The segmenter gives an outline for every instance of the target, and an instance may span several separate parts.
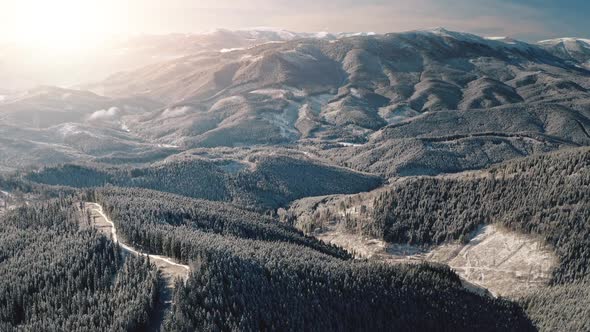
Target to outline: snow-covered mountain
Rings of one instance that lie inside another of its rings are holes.
[[[438,28],[382,35],[358,36],[333,39],[295,39],[225,52],[215,52],[184,57],[113,76],[95,86],[111,96],[139,95],[166,102],[169,106],[153,113],[127,118],[129,129],[151,139],[182,147],[230,147],[263,144],[304,144],[343,147],[324,151],[343,163],[351,162],[362,165],[359,170],[384,171],[389,175],[417,169],[432,173],[473,168],[537,151],[556,149],[563,145],[590,145],[586,131],[590,126],[590,120],[584,113],[590,103],[590,73],[569,60],[555,55],[541,47],[507,38],[490,38]]]
[[[256,28],[235,30],[219,29],[201,33],[156,35],[139,35],[113,38],[94,48],[74,54],[60,54],[58,58],[51,56],[39,56],[39,51],[16,44],[0,44],[0,89],[28,89],[41,85],[52,85],[69,87],[103,79],[117,72],[137,69],[147,65],[195,54],[249,48],[260,44],[282,42],[305,38],[314,38],[334,40],[340,38],[358,35],[369,35],[373,33],[301,33],[275,28],[260,27]]]
[[[521,155],[568,146],[590,145],[590,72],[575,59],[539,45],[502,37],[485,37],[439,28],[381,35],[355,34],[300,34],[276,29],[259,28],[239,31],[219,30],[199,35],[144,36],[126,44],[128,50],[144,50],[145,54],[164,52],[177,55],[139,68],[127,70],[85,86],[99,95],[57,90],[28,94],[17,100],[10,96],[0,106],[0,120],[7,124],[37,128],[59,128],[58,133],[72,133],[71,126],[60,128],[62,122],[82,122],[84,126],[106,126],[146,143],[183,148],[234,147],[260,145],[302,144],[317,147],[320,153],[345,165],[354,164],[357,169],[393,175],[419,169],[426,173],[477,168]],[[156,101],[144,107],[124,107],[139,102]],[[74,107],[77,112],[63,112]]]
[[[542,47],[557,56],[574,62],[590,70],[590,39],[574,38],[558,38],[538,42],[538,45]]]

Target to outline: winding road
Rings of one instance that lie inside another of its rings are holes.
[[[187,279],[190,271],[190,266],[177,263],[171,258],[164,256],[145,253],[121,241],[117,235],[117,230],[113,222],[104,212],[102,206],[96,203],[86,203],[86,209],[90,210],[94,225],[98,230],[111,237],[114,242],[118,242],[121,249],[129,253],[136,255],[146,255],[159,268],[163,275],[169,282],[173,284],[175,278],[179,277],[185,280]]]
[[[159,293],[158,302],[155,309],[156,313],[151,319],[148,332],[157,332],[162,331],[162,325],[164,321],[166,313],[170,311],[174,302],[174,293],[175,281],[179,278],[185,281],[189,278],[190,268],[188,265],[179,264],[169,257],[144,253],[128,244],[121,241],[118,237],[115,225],[111,219],[105,214],[102,205],[95,203],[84,203],[84,211],[90,211],[91,223],[86,223],[82,222],[86,218],[81,218],[81,227],[93,227],[116,242],[124,253],[130,255],[143,255],[149,257],[151,262],[157,267],[160,273],[164,287],[159,287]]]

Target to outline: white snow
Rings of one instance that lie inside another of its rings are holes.
[[[544,40],[537,42],[540,44],[546,44],[553,45],[565,42],[581,42],[590,45],[590,39],[579,38],[571,37],[562,37],[564,38],[559,38]]]
[[[261,27],[246,28],[235,30],[217,29],[202,33],[200,35],[212,35],[218,33],[224,33],[233,34],[249,41],[262,41],[267,40],[270,42],[283,42],[297,39],[310,38],[329,40],[349,37],[362,36],[372,36],[377,34],[374,32],[342,32],[332,33],[327,31],[311,32],[295,32],[287,30],[283,28],[273,27]]]
[[[371,36],[378,35],[374,32],[342,32],[344,33],[339,33],[336,35],[340,38],[354,37],[365,36]]]
[[[79,127],[72,123],[67,123],[63,125],[58,129],[58,133],[62,135],[64,138],[68,136],[80,134],[84,133],[86,132],[80,129],[79,128]]]
[[[186,265],[179,264],[173,261],[168,257],[157,255],[146,254],[139,251],[118,240],[117,231],[115,226],[113,222],[104,214],[102,206],[98,204],[93,203],[89,204],[95,206],[94,210],[103,217],[106,222],[111,226],[111,235],[114,243],[118,243],[120,247],[124,250],[137,255],[147,255],[151,259],[159,260],[171,265],[183,268],[188,271],[190,271],[190,266]]]
[[[272,89],[268,88],[270,89],[262,89],[251,91],[250,94],[266,95],[276,99],[285,97],[288,91],[285,89]]]
[[[209,111],[212,112],[228,106],[231,105],[238,105],[246,101],[245,97],[239,96],[233,96],[225,98],[219,100],[211,107]]]
[[[379,115],[390,124],[400,123],[407,120],[422,115],[408,106],[404,106],[396,107],[392,109],[390,105],[379,109]]]
[[[501,42],[506,44],[515,45],[517,44],[517,41],[509,37],[502,36],[499,36],[495,37],[483,37],[487,40]]]
[[[254,38],[268,37],[272,37],[276,36],[284,40],[290,40],[298,38],[298,34],[281,28],[273,27],[266,27],[258,27],[248,28],[236,30],[238,32],[245,32]]]
[[[168,144],[158,144],[158,147],[163,148],[171,148],[175,149],[180,147],[178,145]]]
[[[296,137],[300,134],[293,126],[293,122],[290,118],[289,114],[289,108],[287,108],[281,113],[268,113],[262,116],[270,123],[275,126],[279,128],[281,136],[288,139]]]
[[[266,95],[275,99],[280,99],[278,98],[286,99],[290,99],[290,97],[297,97],[301,98],[306,97],[305,91],[295,88],[287,86],[281,89],[277,88],[272,88],[260,89],[249,92],[251,94]]]
[[[306,120],[311,121],[312,110],[310,105],[307,103],[305,104],[303,104],[299,109],[299,115],[297,121],[298,122]]]
[[[461,41],[473,43],[479,43],[495,48],[511,48],[526,49],[531,48],[529,44],[507,37],[482,37],[470,33],[451,31],[441,27],[436,28],[411,31],[413,33],[425,35],[436,35],[441,37],[450,38]]]
[[[346,147],[359,147],[363,145],[361,144],[353,143],[349,142],[341,142],[337,143],[341,146]]]
[[[323,32],[318,32],[314,34],[314,37],[319,39],[323,39],[335,37],[330,33],[325,31],[321,31]]]
[[[304,66],[308,64],[310,60],[311,61],[317,61],[317,59],[311,55],[292,50],[290,51],[281,52],[282,56],[283,59],[287,61],[300,66]]]
[[[362,99],[362,95],[359,90],[355,88],[351,88],[350,91],[353,97],[354,96],[356,98]]]
[[[225,48],[220,50],[220,53],[227,53],[237,51],[245,50],[245,48]]]
[[[519,234],[502,229],[493,225],[488,225],[480,228],[468,244],[454,243],[449,243],[436,247],[428,248],[399,244],[394,244],[385,242],[379,239],[347,233],[341,230],[337,222],[329,225],[325,225],[314,233],[317,238],[329,243],[335,244],[354,252],[358,258],[369,258],[374,257],[379,260],[394,264],[420,263],[425,261],[442,263],[450,266],[461,278],[488,290],[494,295],[498,295],[518,298],[546,285],[551,280],[551,273],[558,260],[554,253],[537,238]],[[341,211],[340,215],[359,215],[358,206],[353,206],[345,211]]]

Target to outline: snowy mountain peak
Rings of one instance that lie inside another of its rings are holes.
[[[590,39],[579,38],[571,37],[564,37],[560,38],[550,39],[547,40],[539,41],[538,44],[545,45],[554,45],[572,43],[579,43],[584,44],[590,47]]]
[[[577,38],[571,37],[566,37],[562,38],[558,38],[540,41],[536,44],[553,54],[559,57],[573,61],[583,68],[590,69],[590,39]]]

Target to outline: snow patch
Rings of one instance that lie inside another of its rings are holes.
[[[307,65],[310,61],[317,61],[317,59],[311,55],[296,51],[292,50],[291,51],[287,51],[281,52],[282,56],[283,59],[291,63],[296,65],[303,66]]]
[[[508,37],[498,36],[496,37],[483,37],[487,40],[501,42],[506,44],[515,45],[517,44],[517,41]]]
[[[495,296],[507,296],[513,298],[518,298],[545,286],[550,282],[553,268],[557,265],[557,259],[552,251],[542,243],[540,239],[504,230],[494,225],[488,225],[481,227],[467,244],[457,243],[450,243],[431,248],[399,244],[388,243],[379,239],[348,233],[339,229],[337,224],[332,224],[326,229],[319,229],[314,233],[315,237],[326,242],[338,245],[353,252],[360,258],[372,258],[394,264],[420,263],[426,261],[447,264],[464,280],[488,290]],[[355,207],[351,207],[345,213],[354,214],[359,210]]]
[[[65,137],[84,133],[84,131],[80,130],[77,126],[71,123],[68,123],[63,125],[58,129],[58,133],[62,135],[65,139]]]
[[[209,111],[215,111],[231,105],[237,105],[245,102],[246,101],[244,97],[238,96],[232,96],[230,97],[224,98],[219,100],[213,105],[212,106]]]
[[[359,147],[363,145],[363,144],[354,143],[348,142],[341,142],[337,143],[341,146],[346,147]]]
[[[355,88],[351,88],[350,91],[353,97],[354,96],[356,98],[361,99],[363,98],[362,95],[359,90]]]
[[[299,137],[299,131],[295,129],[294,124],[299,116],[298,112],[300,107],[299,103],[290,102],[290,105],[281,112],[266,112],[261,116],[266,120],[270,123],[270,124],[279,128],[281,136],[288,139],[293,139]]]
[[[571,37],[562,37],[564,38],[560,38],[544,40],[537,42],[540,44],[546,44],[553,45],[565,42],[581,42],[590,45],[590,39],[579,38]]]
[[[269,96],[276,99],[281,98],[285,98],[285,97],[288,92],[287,90],[283,89],[258,89],[260,90],[256,90],[249,92],[252,94],[264,95]]]
[[[390,124],[400,123],[407,120],[422,115],[410,107],[406,105],[400,106],[395,107],[389,106],[383,107],[379,109],[379,115]]]
[[[221,53],[227,53],[237,51],[245,50],[245,48],[225,48],[218,51]]]
[[[168,148],[175,149],[180,147],[178,145],[166,144],[158,144],[157,146],[160,148]]]

